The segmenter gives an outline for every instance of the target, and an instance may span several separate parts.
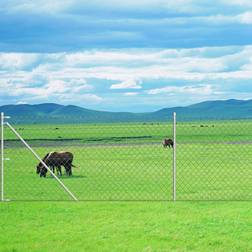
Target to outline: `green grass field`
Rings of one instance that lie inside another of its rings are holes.
[[[251,202],[179,202],[175,203],[169,202],[85,202],[74,203],[52,202],[13,202],[0,204],[0,251],[6,252],[49,251],[61,252],[80,251],[117,251],[145,251],[230,251],[248,252],[252,250],[251,234],[252,222]]]
[[[76,196],[80,200],[172,200],[172,164],[173,150],[168,148],[164,149],[161,141],[166,137],[172,137],[172,125],[163,123],[134,123],[132,124],[98,124],[64,125],[20,125],[16,127],[19,132],[42,158],[49,151],[71,151],[74,155],[74,164],[78,167],[73,169],[74,176],[70,178],[63,175],[62,180]],[[186,123],[177,123],[177,200],[247,200],[252,199],[252,141],[252,121],[220,121],[222,122]],[[42,180],[35,172],[35,168],[38,162],[33,156],[10,131],[6,129],[6,148],[5,155],[11,160],[5,162],[5,195],[8,200],[65,200],[70,199],[50,175]]]
[[[42,140],[46,142],[49,140],[60,141],[74,140],[79,141],[82,143],[102,143],[138,141],[153,142],[161,139],[165,136],[172,136],[172,122],[162,123],[153,122],[155,123],[127,123],[95,124],[62,124],[56,125],[48,124],[42,125],[38,124],[32,125],[16,125],[16,128],[25,139],[36,140]],[[177,122],[177,137],[178,141],[196,142],[203,141],[251,141],[252,120],[242,120],[234,121],[214,121],[192,122]],[[16,136],[11,133],[9,129],[6,128],[5,134],[7,139],[16,139]]]
[[[241,202],[252,198],[252,121],[225,121],[227,122],[177,123],[177,201],[196,201],[172,203],[172,149],[163,149],[162,138],[172,136],[172,125],[163,123],[133,124],[39,125],[19,125],[15,127],[41,157],[50,151],[68,150],[74,154],[74,164],[79,168],[73,168],[73,177],[63,175],[61,179],[79,200],[107,200],[107,202],[26,202],[32,200],[66,201],[70,199],[51,176],[40,178],[34,171],[38,162],[28,150],[24,148],[12,133],[6,129],[5,134],[7,140],[5,154],[11,160],[5,162],[5,199],[23,201],[20,202],[1,203],[0,251],[176,251],[250,251],[252,247],[250,240],[252,224],[250,202]],[[224,200],[236,200],[240,202],[219,202]],[[204,200],[220,200],[217,202],[201,202]],[[109,202],[108,200],[116,200],[125,202]]]

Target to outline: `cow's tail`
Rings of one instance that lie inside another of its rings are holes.
[[[79,167],[72,164],[71,166],[75,168],[79,168]]]

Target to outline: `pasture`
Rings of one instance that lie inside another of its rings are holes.
[[[70,200],[69,196],[63,191],[52,177],[40,178],[34,171],[38,162],[7,128],[5,132],[6,140],[5,156],[11,159],[5,162],[5,197],[16,202],[0,203],[0,238],[1,242],[0,251],[50,251],[53,247],[53,251],[230,251],[252,251],[251,234],[251,202],[241,202],[252,199],[252,121],[230,121],[226,122],[205,122],[177,123],[177,203],[172,203],[172,149],[162,148],[162,138],[172,136],[172,123],[119,124],[45,125],[17,125],[16,128],[42,158],[48,151],[67,150],[74,153],[74,164],[79,168],[73,168],[73,177],[63,175],[61,179],[80,200],[88,200],[96,202],[57,202]],[[218,202],[201,202],[205,200],[220,200]],[[224,201],[235,200],[240,202]],[[28,202],[32,200],[40,202]],[[107,200],[117,200],[113,202]]]
[[[78,167],[73,169],[73,177],[64,176],[60,178],[76,196],[80,200],[172,200],[172,164],[173,150],[162,146],[162,140],[166,137],[172,137],[172,123],[135,123],[133,124],[92,124],[70,125],[19,125],[15,127],[41,157],[51,151],[71,151],[74,155],[74,164]],[[252,175],[252,121],[219,121],[214,122],[207,122],[177,123],[177,200],[252,200],[252,185],[251,181]],[[7,199],[14,200],[65,200],[70,199],[49,174],[42,180],[35,172],[35,168],[38,162],[32,155],[10,131],[6,129],[6,145],[5,156],[11,159],[5,162],[5,194]]]
[[[82,251],[104,251],[108,252],[115,251],[141,251],[145,252],[176,251],[252,251],[251,235],[252,217],[251,202],[245,202],[121,202],[81,202],[77,203],[71,202],[10,202],[0,204],[0,251],[6,252],[49,251],[61,252]]]

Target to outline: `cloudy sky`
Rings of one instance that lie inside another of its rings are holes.
[[[72,104],[94,109],[114,111],[153,111],[164,107],[181,106],[208,100],[236,98],[237,99],[252,99],[252,0],[246,0],[137,0],[120,1],[116,0],[38,0],[34,1],[22,0],[0,1],[0,105],[9,104],[54,102],[62,104]]]

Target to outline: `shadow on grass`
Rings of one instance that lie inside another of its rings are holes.
[[[57,176],[58,178],[63,180],[66,179],[72,179],[83,178],[87,178],[87,176],[79,175],[73,175],[71,176],[64,175],[60,176]],[[55,179],[51,176],[47,176],[46,179]]]

